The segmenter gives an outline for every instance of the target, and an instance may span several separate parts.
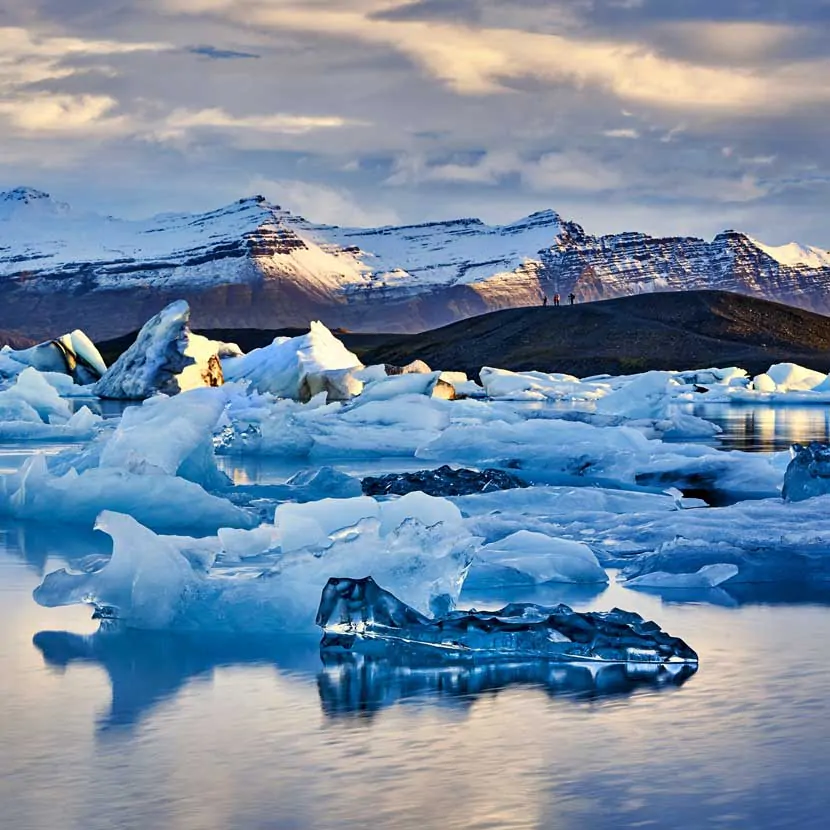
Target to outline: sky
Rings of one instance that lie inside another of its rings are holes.
[[[597,234],[634,230],[655,234],[710,236],[734,227],[774,245],[797,241],[830,249],[830,0],[200,0],[4,0],[0,7],[0,189],[27,184],[80,208],[132,218],[172,210],[208,210],[257,193],[316,222],[369,225],[475,216],[499,224],[548,207]]]

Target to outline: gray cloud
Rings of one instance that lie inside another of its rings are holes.
[[[596,231],[641,230],[709,236],[727,226],[738,226],[773,244],[798,240],[830,247],[830,235],[823,221],[830,193],[830,47],[826,38],[830,5],[820,0],[700,0],[514,0],[510,5],[494,0],[286,0],[277,6],[265,0],[124,0],[102,6],[95,0],[6,0],[0,23],[0,85],[0,185],[37,185],[83,207],[133,215],[159,210],[208,208],[255,191],[257,182],[266,183],[269,197],[321,218],[353,221],[434,219],[473,214],[498,222],[550,206]]]
[[[224,49],[209,45],[202,45],[189,48],[187,52],[213,60],[255,59],[259,59],[260,55],[254,53],[229,49]]]

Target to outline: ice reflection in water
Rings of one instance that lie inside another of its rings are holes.
[[[611,584],[600,596],[568,596],[580,608],[630,607],[688,641],[700,654],[700,671],[681,687],[630,686],[617,675],[599,693],[585,675],[547,678],[539,667],[487,667],[465,675],[377,663],[335,667],[321,662],[316,638],[287,642],[270,639],[194,637],[152,632],[92,631],[87,608],[42,609],[30,600],[40,570],[62,566],[55,538],[0,528],[0,732],[0,798],[4,826],[25,830],[55,827],[78,830],[168,828],[433,828],[613,828],[636,826],[822,827],[830,802],[825,784],[830,707],[826,692],[826,643],[830,637],[830,611],[816,604],[727,608],[704,604],[677,604]],[[536,601],[555,603],[556,589],[549,587]]]

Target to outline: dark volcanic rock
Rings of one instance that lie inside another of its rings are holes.
[[[454,469],[445,465],[435,470],[428,470],[363,478],[362,483],[363,493],[370,496],[393,495],[405,495],[411,492],[419,491],[431,496],[460,496],[492,491],[528,487],[528,483],[513,474],[495,469],[486,469],[480,472],[468,469]]]

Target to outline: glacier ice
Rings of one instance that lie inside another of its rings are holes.
[[[123,353],[94,386],[94,393],[102,398],[142,400],[158,393],[173,394],[202,386],[218,386],[224,381],[219,356],[229,350],[234,353],[233,347],[213,342],[189,331],[190,307],[185,301],[179,300],[169,305],[149,320],[141,329],[135,342]]]
[[[312,322],[308,334],[292,338],[278,337],[268,346],[254,350],[243,356],[223,360],[223,372],[229,381],[248,381],[254,390],[286,398],[307,400],[322,390],[332,397],[328,400],[345,400],[362,390],[362,382],[350,376],[349,371],[363,367],[360,360],[352,353],[320,322]]]
[[[15,375],[27,367],[31,367],[41,372],[66,375],[79,385],[86,385],[96,382],[106,371],[106,365],[98,350],[86,334],[78,329],[52,340],[26,349],[16,350],[6,347],[0,350],[0,375]]]
[[[68,402],[62,398],[43,373],[32,367],[25,367],[14,379],[13,383],[0,391],[0,438],[9,441],[44,440],[83,440],[92,438],[102,419],[84,406],[74,413]]]
[[[199,539],[177,536],[159,536],[130,516],[104,511],[96,525],[113,538],[113,558],[89,572],[71,573],[63,569],[48,574],[34,596],[41,605],[53,606],[83,602],[93,605],[98,616],[117,619],[129,627],[234,631],[308,630],[312,625],[320,593],[332,573],[353,574],[356,579],[372,573],[423,613],[442,613],[455,605],[477,544],[452,508],[409,501],[413,508],[399,524],[385,527],[377,516],[358,518],[354,524],[342,526],[343,521],[354,521],[362,511],[359,504],[346,508],[340,505],[330,533],[307,538],[305,547],[296,547],[281,525],[266,525],[249,530],[222,529],[217,536]],[[319,526],[323,518],[319,511],[306,524]],[[446,520],[426,525],[440,514]]]
[[[739,574],[739,567],[733,564],[721,563],[714,563],[702,567],[694,573],[670,573],[658,571],[654,571],[626,580],[624,584],[627,588],[707,589],[714,588]]]
[[[467,585],[510,585],[523,582],[607,583],[608,576],[590,548],[584,543],[567,539],[552,537],[542,533],[525,530],[520,530],[504,538],[486,545],[478,551],[468,578]]]
[[[656,623],[647,621],[637,614],[616,609],[608,612],[578,613],[564,605],[547,608],[531,604],[512,604],[495,611],[454,611],[431,619],[403,602],[370,577],[359,579],[332,577],[323,589],[316,620],[323,633],[322,647],[355,650],[389,647],[417,653],[429,652],[444,659],[534,659],[558,662],[606,662],[668,665],[699,662],[697,654],[684,642],[663,632]]]
[[[830,493],[830,446],[817,442],[813,442],[806,446],[795,444],[792,448],[793,457],[786,470],[782,492],[784,499],[788,501],[799,501],[820,495]]]
[[[31,457],[18,472],[0,477],[0,511],[16,518],[91,525],[101,510],[112,510],[130,514],[155,530],[194,529],[213,531],[220,527],[251,527],[256,521],[250,513],[209,491],[229,487],[230,481],[218,470],[212,448],[212,430],[225,411],[226,393],[223,388],[193,390],[176,398],[156,397],[126,411],[114,430],[102,431],[96,440],[81,450],[69,450],[47,461],[41,454]]]

